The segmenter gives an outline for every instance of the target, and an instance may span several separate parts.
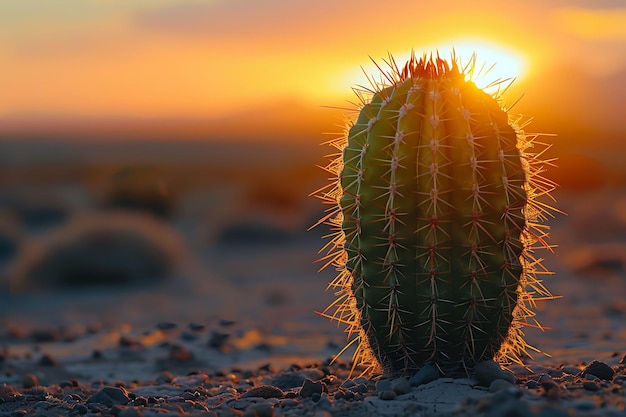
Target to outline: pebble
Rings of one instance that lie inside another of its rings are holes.
[[[595,392],[600,390],[600,387],[595,382],[591,381],[584,381],[583,384],[583,388],[586,390],[590,391]]]
[[[111,387],[105,387],[95,393],[86,403],[98,403],[110,406],[115,404],[124,405],[129,403],[130,399],[127,393],[123,388]]]
[[[600,379],[605,380],[610,380],[614,377],[614,372],[612,368],[603,362],[597,361],[592,361],[582,372],[583,375],[593,375]]]
[[[314,396],[312,395],[316,393],[321,395],[323,391],[323,383],[320,381],[314,381],[308,378],[306,378],[303,383],[299,391],[298,395],[303,398]]]
[[[579,374],[581,370],[578,367],[574,366],[564,366],[562,369],[563,373],[569,375],[577,375]]]
[[[383,391],[379,391],[378,398],[382,399],[383,400],[394,400],[397,398],[397,394],[392,390],[385,390]]]
[[[22,379],[22,387],[28,389],[32,388],[39,385],[39,382],[38,377],[31,373],[27,373]]]
[[[392,390],[391,385],[391,381],[390,381],[386,379],[383,379],[376,381],[375,386],[377,392],[390,391]]]
[[[493,393],[513,388],[515,388],[515,385],[503,379],[497,379],[493,381],[490,383],[488,390]]]
[[[495,380],[502,379],[511,383],[511,384],[515,384],[516,380],[515,376],[510,372],[502,369],[499,364],[494,361],[488,360],[476,364],[474,370],[476,374],[477,379],[480,385],[487,387]]]
[[[122,409],[117,415],[117,417],[142,417],[143,415],[142,411],[138,408],[134,407],[127,407],[129,408]]]
[[[57,366],[58,362],[55,358],[50,355],[46,354],[45,354],[39,359],[39,364],[43,366]]]
[[[437,369],[433,366],[429,364],[426,364],[419,369],[409,380],[410,387],[416,387],[421,385],[426,384],[439,378],[440,375]]]
[[[621,416],[619,407],[623,406],[626,377],[626,367],[617,365],[613,368],[602,362],[593,361],[583,370],[583,366],[533,366],[538,372],[508,372],[491,360],[476,366],[476,377],[456,379],[442,378],[433,366],[424,366],[410,378],[380,379],[348,378],[350,367],[345,364],[294,364],[285,371],[279,371],[269,364],[249,371],[243,367],[219,371],[208,367],[209,373],[193,371],[189,363],[178,364],[169,371],[156,372],[153,381],[116,381],[112,375],[109,382],[72,380],[64,368],[40,368],[29,382],[25,371],[13,371],[16,388],[0,383],[0,417],[68,415],[74,417],[114,416],[119,417],[151,417],[185,415],[196,417],[346,417],[351,416],[380,417],[444,415],[448,417],[494,417],[508,415],[520,417]],[[40,386],[36,374],[48,381],[55,378],[43,371],[62,373],[62,380],[48,386]],[[177,344],[168,344],[165,349],[170,349]]]
[[[267,385],[255,387],[249,390],[242,395],[241,398],[254,397],[258,397],[267,399],[270,398],[275,398],[279,399],[284,398],[285,394],[280,388],[273,386]]]
[[[256,404],[251,406],[247,408],[242,417],[273,417],[274,413],[271,405],[267,403]]]
[[[409,382],[406,378],[402,377],[395,379],[391,382],[391,388],[397,395],[401,395],[409,393],[411,391],[411,387]]]

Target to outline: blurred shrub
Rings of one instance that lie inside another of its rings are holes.
[[[18,246],[17,240],[12,236],[0,231],[0,264],[5,262],[12,258],[16,254]]]
[[[165,173],[155,167],[133,166],[119,170],[112,178],[108,188],[105,192],[104,203],[106,207],[148,212],[163,218],[171,217],[175,208],[175,202],[176,198]]]
[[[0,266],[11,260],[16,254],[20,245],[20,236],[22,231],[19,222],[16,218],[15,213],[11,210],[0,208]]]
[[[172,274],[184,254],[184,246],[178,233],[166,224],[150,215],[117,211],[105,213],[96,213],[80,216],[57,228],[50,231],[35,242],[30,242],[17,256],[10,284],[13,290],[94,286],[151,282],[165,278]]]
[[[293,238],[293,234],[283,228],[263,221],[244,221],[228,226],[222,230],[217,239],[217,244],[224,245],[249,245],[272,244],[281,244]]]
[[[68,215],[66,211],[60,207],[49,205],[34,205],[30,206],[24,205],[18,209],[18,215],[22,224],[31,229],[41,230],[49,228],[60,224],[67,220]]]

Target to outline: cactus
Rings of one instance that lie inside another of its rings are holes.
[[[412,373],[428,362],[447,375],[470,372],[475,363],[492,359],[519,362],[533,348],[524,341],[524,326],[539,325],[532,320],[535,301],[552,297],[539,276],[549,273],[534,254],[534,248],[550,248],[545,239],[549,228],[542,223],[555,210],[543,200],[555,186],[541,175],[549,161],[541,161],[542,151],[533,150],[538,135],[526,135],[519,119],[515,121],[501,104],[501,90],[491,95],[474,85],[475,57],[465,66],[452,55],[452,60],[412,56],[401,70],[392,57],[386,62],[390,69],[370,89],[355,90],[361,101],[357,121],[348,123],[342,136],[328,143],[340,151],[325,169],[333,175],[331,183],[316,194],[332,206],[320,223],[329,224],[333,231],[323,249],[325,266],[334,265],[339,273],[328,287],[336,289],[337,298],[322,314],[345,325],[351,343],[357,343],[353,366],[363,365],[366,372],[382,372],[390,376]]]

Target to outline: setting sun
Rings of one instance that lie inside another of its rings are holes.
[[[421,48],[416,48],[414,52],[418,57],[421,53],[438,55],[445,59],[454,57],[461,67],[470,66],[475,59],[475,69],[471,77],[478,87],[491,93],[498,89],[508,85],[510,81],[519,80],[525,76],[528,67],[527,58],[520,52],[512,48],[483,40],[462,39],[462,40],[441,42]],[[380,73],[376,66],[380,65],[384,71],[386,65],[381,58],[371,57],[372,61],[358,68],[355,64],[352,69],[344,72],[343,76],[338,77],[338,82],[343,85],[336,87],[346,89],[346,86],[368,86],[370,80],[376,82],[381,80],[370,78],[372,74]],[[391,53],[397,65],[402,65],[411,57],[411,50],[401,54]]]

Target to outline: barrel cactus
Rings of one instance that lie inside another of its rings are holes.
[[[317,194],[331,206],[323,221],[334,230],[323,249],[325,264],[337,267],[338,275],[330,284],[338,297],[322,314],[346,325],[352,343],[357,343],[354,365],[365,365],[365,370],[395,376],[414,372],[427,363],[448,375],[469,372],[476,363],[490,359],[519,362],[532,348],[523,339],[525,326],[535,326],[533,307],[537,299],[552,297],[539,277],[547,272],[533,250],[548,247],[545,239],[549,228],[541,222],[554,211],[544,199],[555,186],[541,175],[547,162],[541,160],[542,148],[503,107],[499,93],[489,94],[478,88],[472,80],[476,60],[465,66],[452,56],[452,60],[412,56],[402,68],[390,57],[388,71],[367,90],[356,90],[361,99],[356,120],[348,123],[343,135],[329,143],[339,151],[325,169],[332,174],[331,183]]]

